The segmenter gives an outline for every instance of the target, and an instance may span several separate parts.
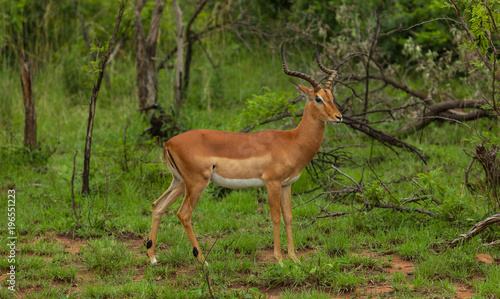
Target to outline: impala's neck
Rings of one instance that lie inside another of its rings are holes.
[[[318,152],[322,142],[325,128],[326,124],[322,121],[320,121],[312,115],[311,110],[310,103],[307,103],[305,107],[303,115],[301,121],[297,127],[293,130],[296,140],[296,144],[304,154],[304,158],[308,158],[308,163],[314,156]]]

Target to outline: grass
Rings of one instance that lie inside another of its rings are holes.
[[[341,185],[322,185],[322,189],[311,193],[301,193],[321,185],[306,170],[293,186],[294,241],[301,263],[296,265],[286,258],[284,267],[277,266],[272,257],[272,233],[265,189],[236,190],[220,198],[212,186],[206,190],[193,215],[193,227],[210,264],[208,275],[212,292],[223,298],[263,298],[267,294],[278,294],[283,298],[330,298],[342,294],[350,296],[387,296],[398,298],[450,298],[455,296],[459,287],[467,287],[478,298],[500,295],[499,248],[481,248],[482,243],[500,238],[498,230],[492,229],[453,249],[446,248],[446,243],[492,212],[490,199],[484,194],[472,194],[463,187],[463,174],[470,160],[463,150],[473,148],[461,139],[471,133],[467,128],[454,124],[436,123],[404,140],[425,152],[428,161],[426,165],[410,153],[401,151],[397,154],[344,126],[327,127],[324,143],[349,147],[342,149],[352,159],[340,161],[337,166],[357,181],[363,180],[367,193],[339,201],[327,196],[314,198],[323,191],[338,190]],[[23,111],[17,73],[4,68],[0,69],[1,89],[13,91],[1,98],[0,147],[0,189],[5,196],[10,188],[16,189],[17,277],[17,294],[35,298],[125,298],[136,297],[159,298],[209,297],[207,272],[192,255],[189,241],[175,214],[182,200],[172,205],[162,218],[158,238],[158,267],[151,267],[145,253],[144,241],[148,238],[151,224],[151,203],[165,191],[171,179],[156,143],[141,135],[148,124],[137,112],[134,66],[130,56],[109,66],[110,86],[102,89],[97,108],[91,165],[92,193],[88,196],[79,195],[82,156],[86,126],[88,97],[85,93],[68,95],[60,80],[63,66],[47,66],[35,75],[40,149],[28,153],[22,146]],[[284,76],[261,76],[269,68],[280,70],[280,61],[263,52],[260,64],[236,54],[242,49],[230,49],[218,74],[202,63],[195,65],[191,88],[180,121],[185,128],[229,129],[234,125],[246,99],[252,94],[259,94],[266,84],[276,91],[294,89]],[[374,198],[399,205],[420,190],[413,180],[444,205],[424,203],[408,205],[432,211],[438,216],[433,218],[414,212],[398,212],[382,209],[354,213],[334,218],[313,219],[326,207],[330,212],[358,211],[366,200]],[[171,102],[171,73],[162,71],[159,80],[161,105],[167,108]],[[74,154],[78,148],[75,198],[81,220],[76,220],[71,209],[71,179]],[[487,253],[496,259],[496,265],[480,264],[475,258],[478,253]],[[400,258],[412,264],[413,272],[403,273],[394,263]],[[0,298],[11,298],[6,280],[0,280]],[[353,183],[339,174],[329,172],[339,184],[349,185]],[[281,237],[282,251],[286,257],[286,235],[282,224]],[[489,121],[481,121],[473,125],[479,130],[487,128]],[[278,130],[294,126],[288,122],[273,124]],[[392,289],[379,295],[369,292],[387,286]],[[0,269],[4,273],[11,264],[1,258]],[[126,147],[123,142],[125,124],[129,123]],[[9,251],[4,241],[0,246],[3,257]],[[104,169],[106,162],[109,185],[108,194]],[[0,201],[0,209],[5,210],[5,201]]]

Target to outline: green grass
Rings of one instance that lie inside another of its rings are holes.
[[[101,239],[93,239],[88,241],[89,245],[90,246],[82,248],[81,254],[83,261],[87,268],[93,271],[102,277],[110,276],[115,276],[118,271],[123,271],[124,268],[132,266],[139,261],[134,259],[123,243],[111,238],[103,238]]]

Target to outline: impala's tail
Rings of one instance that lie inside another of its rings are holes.
[[[182,176],[180,171],[175,161],[167,147],[165,147],[164,152],[165,159],[167,163],[167,165],[172,173],[173,176],[183,182]]]

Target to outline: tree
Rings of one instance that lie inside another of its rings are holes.
[[[184,67],[184,26],[182,20],[182,12],[176,0],[172,0],[172,5],[175,14],[177,31],[176,37],[177,49],[177,54],[175,70],[175,79],[174,84],[175,100],[178,108],[180,108],[182,104],[182,91],[183,85],[182,83]]]
[[[155,0],[153,13],[147,37],[145,37],[141,17],[141,13],[147,1],[148,0],[138,0],[135,12],[135,35],[136,39],[135,44],[138,93],[139,105],[140,110],[145,112],[149,118],[152,118],[157,105],[158,84],[155,64],[153,59],[156,53],[157,41],[160,23],[165,3],[160,0]]]
[[[82,178],[82,193],[87,195],[90,191],[89,179],[90,173],[90,162],[91,154],[92,136],[94,121],[96,105],[97,100],[101,85],[102,80],[104,76],[104,72],[108,61],[112,51],[124,11],[124,1],[122,1],[120,5],[120,9],[117,17],[116,22],[112,36],[108,44],[107,50],[105,56],[101,59],[99,63],[98,78],[93,86],[89,109],[89,114],[87,131],[86,138],[84,158],[84,168]]]
[[[36,115],[35,102],[33,94],[33,83],[32,60],[27,58],[24,49],[21,52],[20,74],[21,72],[21,82],[23,94],[23,99],[25,110],[25,118],[24,141],[24,146],[33,150],[36,148],[37,140],[37,126]]]

